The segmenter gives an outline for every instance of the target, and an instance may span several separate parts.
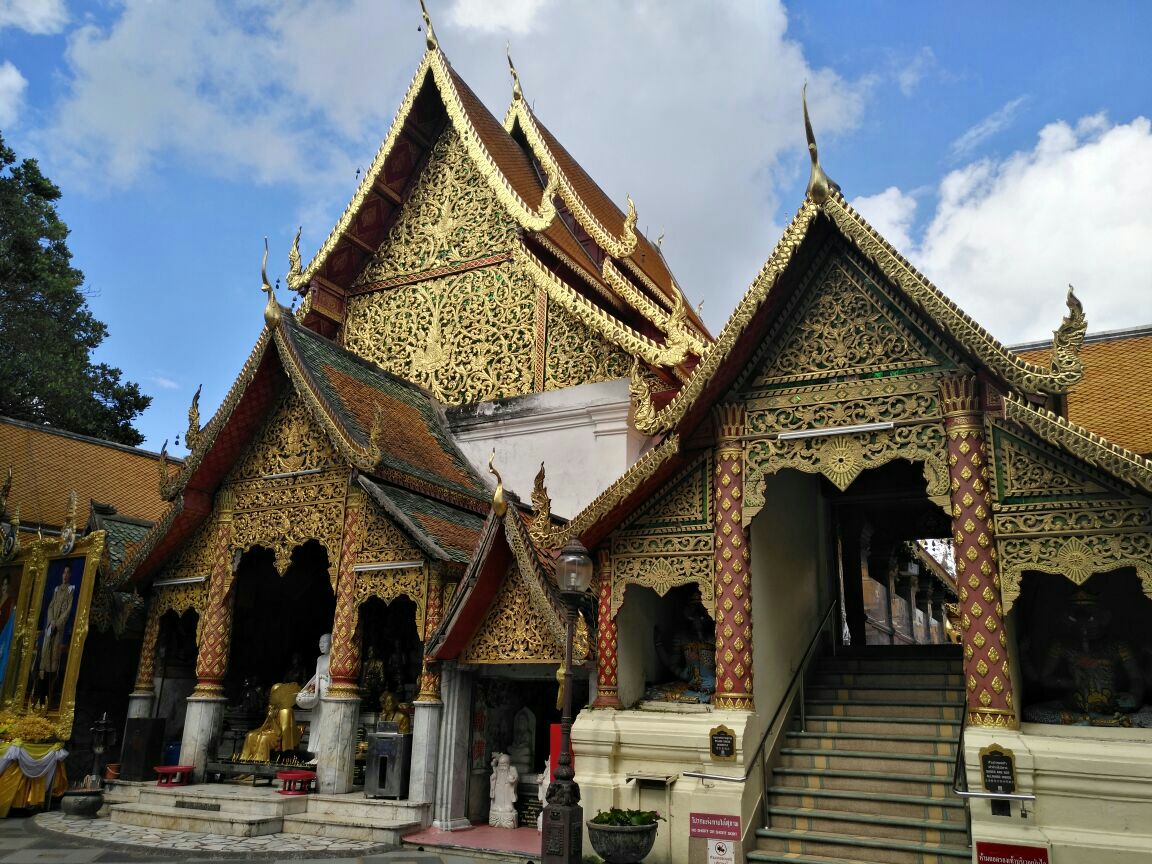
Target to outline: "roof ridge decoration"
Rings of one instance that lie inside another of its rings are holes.
[[[1046,409],[1033,407],[1018,395],[1010,393],[1003,396],[1004,416],[1025,426],[1049,443],[1059,447],[1099,469],[1130,484],[1146,493],[1152,493],[1152,462]]]
[[[652,476],[664,462],[676,455],[680,448],[680,435],[673,433],[642,456],[615,481],[570,521],[562,525],[553,527],[546,533],[542,532],[534,538],[541,549],[558,549],[572,537],[580,538],[584,532],[596,524],[636,488]]]
[[[268,300],[265,307],[264,316],[266,324],[270,327],[275,327],[281,316],[281,309],[276,299],[274,287],[268,281],[266,268],[269,252],[268,239],[265,235],[264,242],[264,251],[261,268],[262,291],[268,294]]]
[[[465,146],[466,151],[501,203],[520,226],[528,231],[541,231],[549,226],[557,215],[554,199],[556,192],[555,182],[550,177],[539,202],[534,206],[521,198],[486,148],[471,121],[452,78],[451,64],[439,47],[429,20],[425,16],[428,47],[419,64],[399,109],[383,141],[349,203],[326,239],[304,270],[288,271],[288,286],[296,292],[304,291],[323,266],[341,238],[350,227],[381,174],[429,73],[438,92],[447,114]]]
[[[541,461],[540,468],[534,480],[533,490],[531,494],[531,504],[535,512],[529,527],[529,533],[534,538],[547,536],[552,524],[551,515],[551,499],[546,488],[546,479],[545,462]]]
[[[496,453],[495,448],[493,448],[488,464],[488,469],[496,478],[496,486],[492,497],[491,508],[498,517],[502,517],[508,511],[508,506],[500,473],[494,466],[494,461]]]
[[[635,288],[613,262],[611,258],[605,257],[601,270],[606,283],[615,290],[631,307],[653,323],[667,335],[670,341],[675,340],[683,343],[689,352],[701,357],[710,348],[700,338],[687,327],[685,303],[683,293],[678,290],[670,313],[665,311]]]
[[[534,114],[523,99],[514,97],[505,118],[504,127],[509,132],[518,120],[530,147],[537,157],[548,179],[549,186],[553,186],[563,202],[582,227],[609,256],[620,259],[627,258],[636,250],[638,240],[636,232],[637,214],[635,205],[631,197],[627,197],[627,211],[618,236],[598,220],[588,205],[578,193],[569,177],[562,171],[556,158],[548,146],[537,124]]]
[[[650,365],[676,367],[686,358],[689,347],[684,332],[670,334],[666,344],[662,346],[619,321],[579,294],[561,280],[528,249],[522,241],[513,246],[513,258],[529,276],[537,287],[546,292],[548,296],[587,327],[634,356],[638,356]]]
[[[511,55],[510,46],[510,42],[506,42],[506,54],[513,86],[513,100],[523,100],[523,94],[518,74]]]
[[[806,98],[807,81],[802,88],[802,100],[804,123],[808,149],[811,162],[810,176],[806,190],[806,196],[819,205],[823,205],[832,192],[840,193],[840,186],[833,181],[827,175],[819,164],[818,153],[815,137],[809,114]]]
[[[195,449],[199,440],[201,432],[199,409],[198,403],[202,388],[202,383],[197,388],[192,398],[190,406],[188,410],[188,425],[185,434],[185,443],[189,450]]]

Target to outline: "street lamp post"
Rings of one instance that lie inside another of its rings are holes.
[[[571,749],[572,704],[572,662],[574,631],[578,604],[591,583],[592,562],[587,549],[574,536],[561,551],[556,564],[557,584],[565,603],[566,624],[563,684],[563,704],[561,720],[561,747],[555,771],[555,779],[548,787],[543,815],[542,848],[542,864],[579,864],[582,857],[583,823],[579,786],[574,780]]]
[[[102,780],[103,768],[102,763],[105,751],[116,743],[116,736],[114,724],[108,720],[106,711],[102,717],[95,721],[90,730],[94,759],[93,764],[92,781],[87,785],[96,786],[102,786]]]

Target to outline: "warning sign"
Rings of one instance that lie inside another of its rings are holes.
[[[708,853],[707,864],[735,864],[735,845],[732,841],[724,840],[708,840]]]
[[[976,864],[1049,864],[1049,853],[1047,848],[1014,844],[977,841],[976,846]]]
[[[739,816],[721,814],[699,813],[690,813],[689,837],[733,841],[739,841],[741,836],[741,820]]]

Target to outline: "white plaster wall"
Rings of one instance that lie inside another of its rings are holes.
[[[1014,751],[1018,792],[1036,794],[1036,801],[1024,805],[1027,815],[1022,814],[1019,802],[1011,803],[1011,816],[993,816],[988,801],[973,800],[971,806],[973,840],[1049,847],[1053,864],[1134,864],[1152,859],[1152,729],[1121,729],[1074,727],[1024,723],[1020,730],[996,730],[971,726],[965,732],[965,756],[969,790],[981,790],[979,749],[994,743]]]
[[[656,592],[641,586],[630,585],[625,588],[624,600],[617,617],[618,696],[625,707],[632,706],[643,696],[646,682],[654,680],[658,665],[655,648],[653,622],[658,620],[660,599]]]
[[[824,505],[818,476],[789,470],[768,476],[765,481],[765,506],[750,525],[750,539],[752,582],[754,695],[761,728],[767,723],[789,684],[826,603],[826,554]]]
[[[448,420],[459,447],[483,475],[488,478],[488,461],[495,447],[495,465],[501,473],[506,487],[528,502],[541,461],[546,465],[546,485],[552,500],[552,513],[568,518],[576,515],[635,462],[649,442],[628,423],[630,400],[627,379],[617,379],[503,400],[499,400],[448,410]]]

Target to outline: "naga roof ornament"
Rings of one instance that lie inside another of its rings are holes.
[[[1073,286],[1069,284],[1066,299],[1068,310],[1058,329],[1054,331],[1052,356],[1050,363],[1053,376],[1059,380],[1066,381],[1069,387],[1079,382],[1083,374],[1083,362],[1081,353],[1085,340],[1087,325],[1082,304],[1075,295]]]
[[[634,358],[631,371],[629,389],[634,408],[634,424],[637,430],[644,434],[651,435],[658,432],[657,415],[652,402],[651,392],[647,382],[642,373],[638,359]]]
[[[273,286],[269,283],[266,270],[266,266],[269,252],[267,237],[264,242],[265,247],[261,269],[262,286],[261,290],[268,294],[268,300],[264,312],[264,316],[266,323],[270,328],[274,328],[280,319],[281,313],[280,307],[276,299]]]
[[[188,425],[185,435],[185,443],[190,452],[195,449],[199,440],[201,429],[198,403],[201,392],[202,386],[201,384],[195,392],[188,411]]]
[[[286,278],[287,286],[294,291],[301,291],[305,286],[302,269],[302,264],[299,246],[303,226],[299,226],[289,251],[289,269]]]
[[[833,192],[839,192],[840,188],[824,171],[819,163],[817,146],[813,129],[810,119],[806,98],[806,90],[807,84],[805,83],[802,92],[802,101],[805,130],[811,164],[810,176],[806,190],[806,194],[816,205],[822,205]]]

